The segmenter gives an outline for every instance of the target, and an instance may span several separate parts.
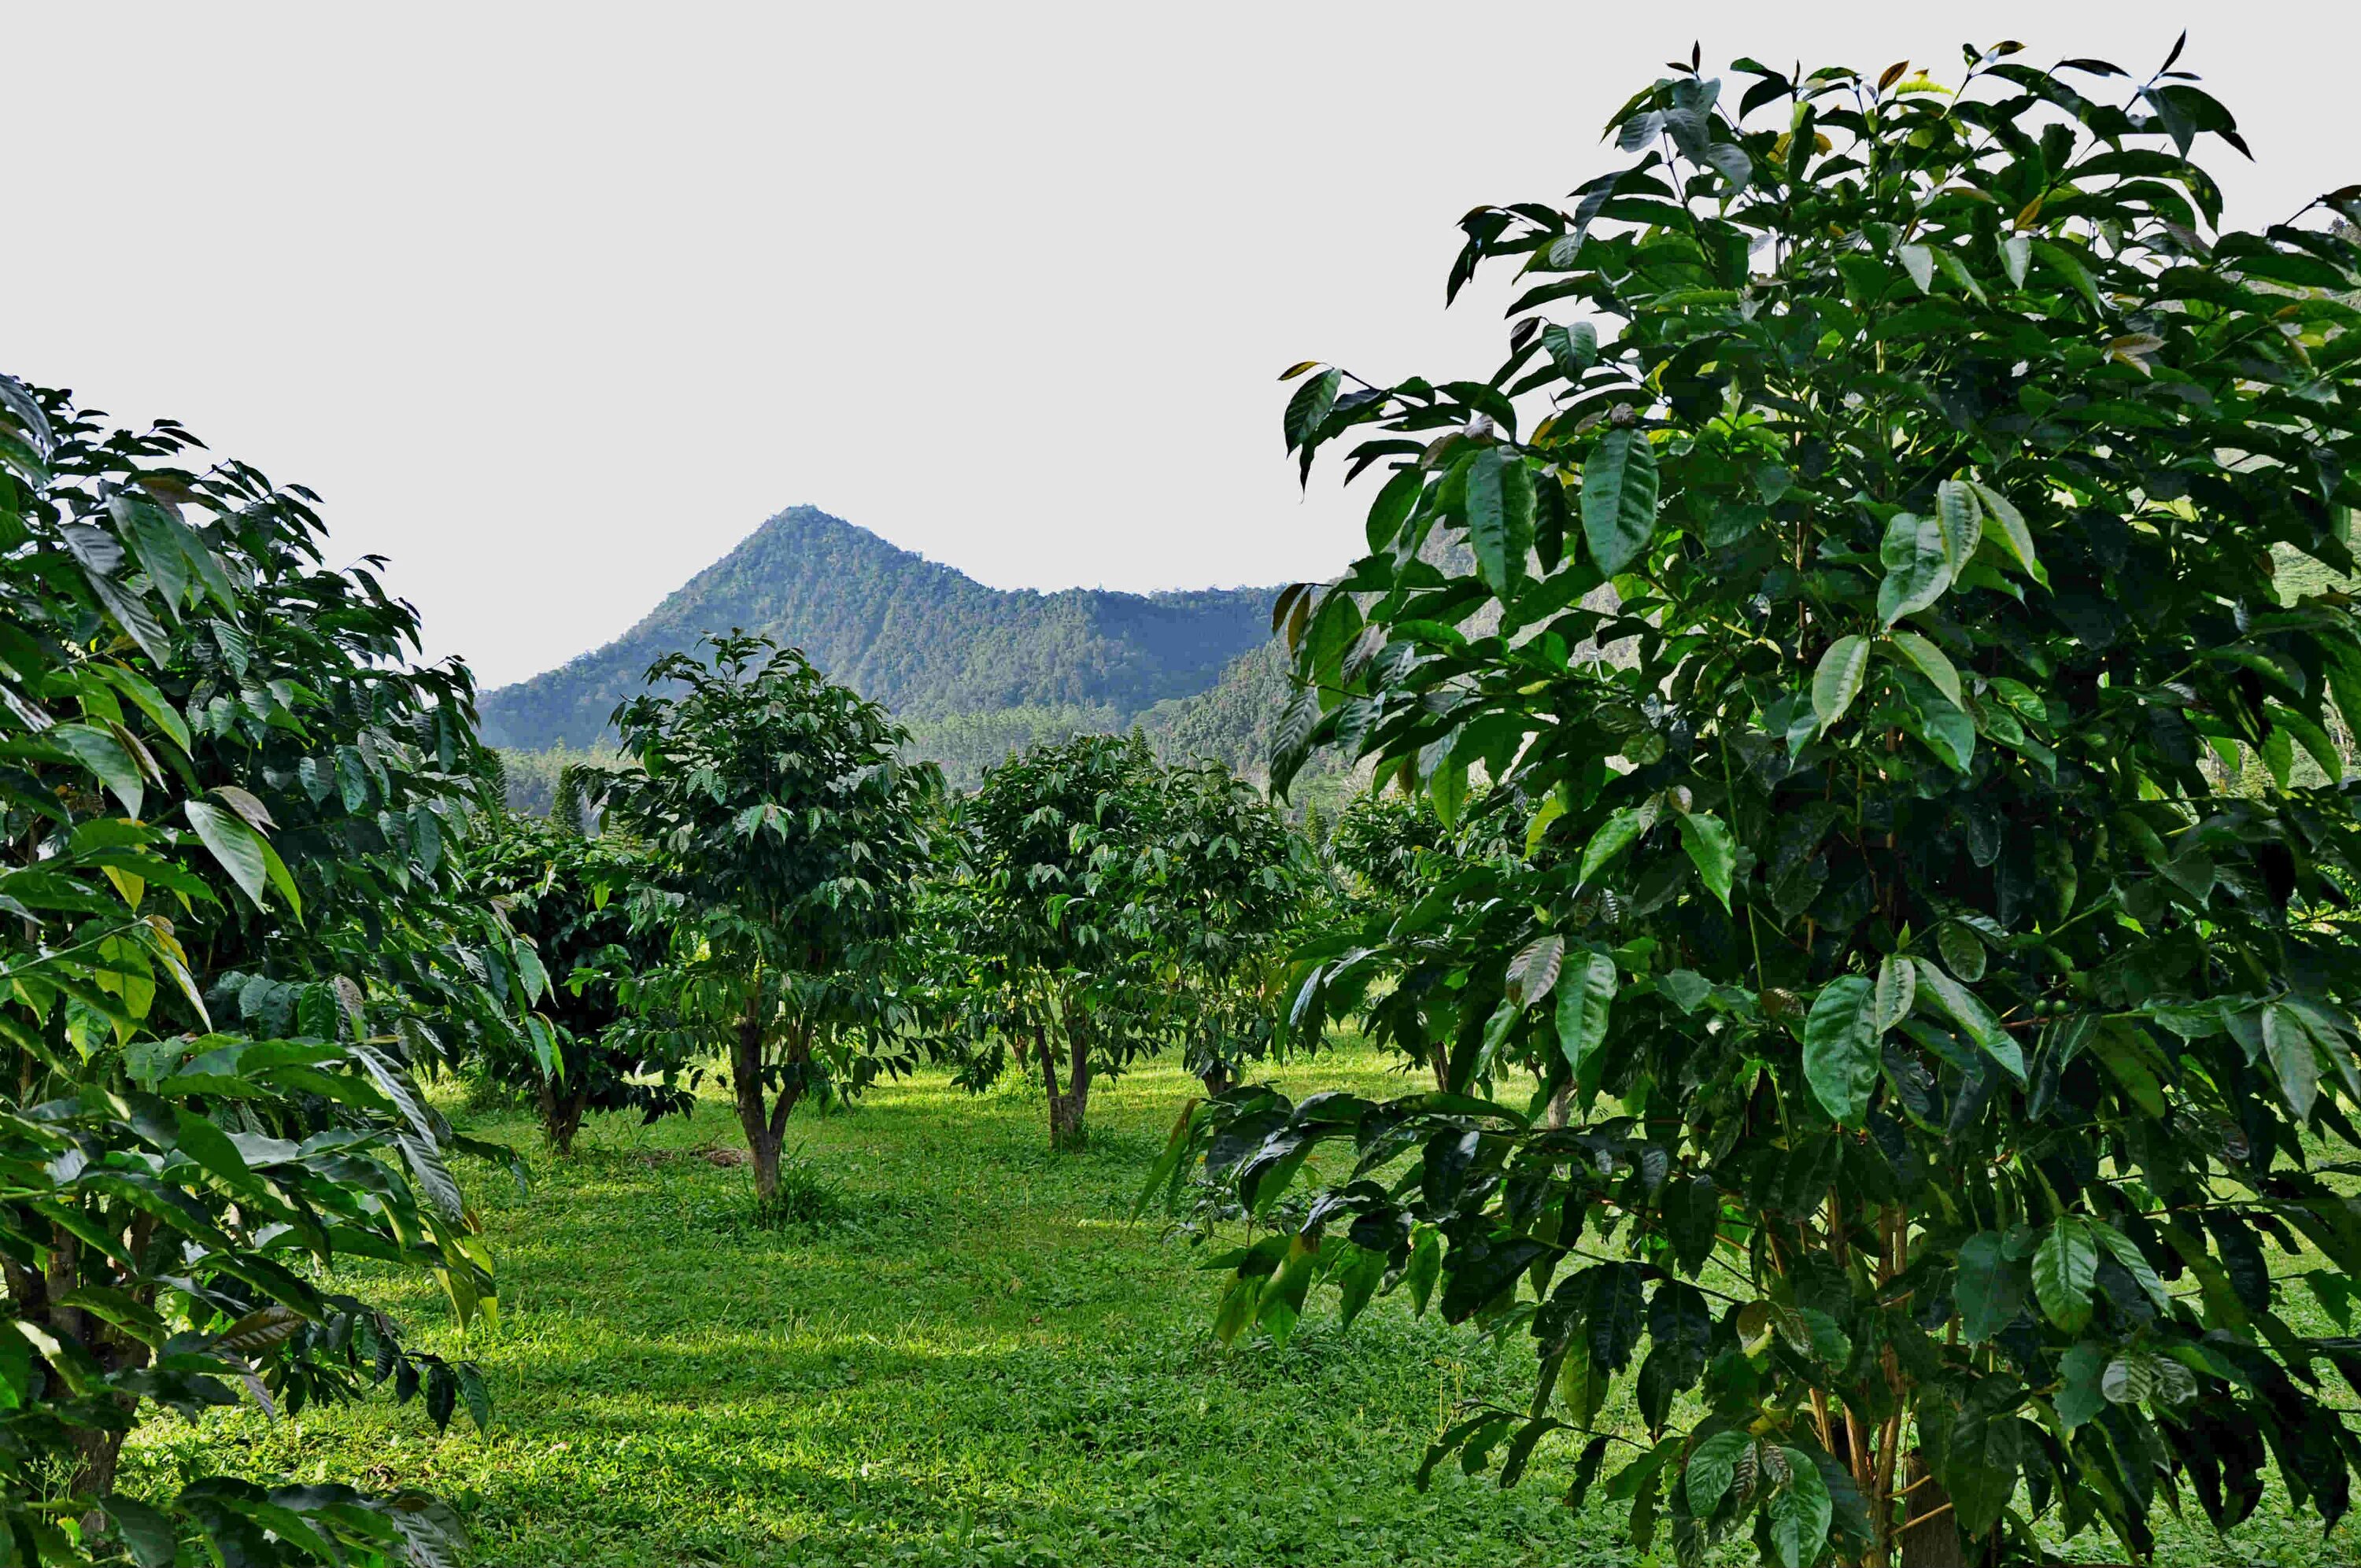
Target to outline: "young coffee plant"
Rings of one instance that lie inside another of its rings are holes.
[[[1539,1374],[1522,1408],[1474,1408],[1427,1454],[1515,1480],[1537,1455],[1562,1455],[1577,1504],[1605,1475],[1641,1547],[1664,1537],[1685,1563],[1747,1537],[1768,1562],[2033,1562],[2054,1539],[2096,1528],[2147,1555],[2158,1510],[2193,1503],[2226,1530],[2278,1484],[2334,1527],[2361,1456],[2336,1385],[2361,1381],[2361,1350],[2304,1326],[2347,1317],[2361,1218],[2343,1182],[2356,1135],[2356,799],[2327,725],[2361,717],[2361,625],[2342,592],[2287,596],[2275,564],[2308,559],[2345,574],[2361,420],[2350,187],[2259,233],[2227,230],[2199,147],[2243,148],[2230,115],[2172,62],[2144,79],[2087,59],[2038,70],[2012,44],[1970,52],[1961,77],[1737,66],[1738,86],[1677,65],[1613,117],[1622,164],[1554,203],[1477,209],[1450,288],[1495,263],[1521,273],[1507,361],[1488,378],[1371,386],[1323,365],[1299,367],[1285,433],[1303,460],[1357,438],[1353,471],[1379,467],[1364,557],[1339,581],[1282,601],[1300,684],[1273,772],[1333,745],[1438,810],[1528,818],[1528,855],[1474,861],[1403,905],[1307,949],[1297,1005],[1309,1018],[1365,1007],[1443,1061],[1443,1089],[1388,1103],[1240,1089],[1200,1113],[1183,1138],[1261,1210],[1330,1152],[1305,1221],[1240,1253],[1219,1328],[1284,1332],[1324,1277],[1352,1317],[1380,1288],[1532,1344]],[[1554,1129],[1521,1092],[1533,1070],[1574,1102]],[[1633,1392],[1636,1422],[1601,1422],[1615,1387]]]
[[[632,1111],[646,1124],[693,1109],[693,1092],[681,1080],[689,1069],[676,1060],[650,1061],[633,1048],[622,992],[664,959],[668,941],[661,930],[634,927],[630,912],[631,892],[659,873],[659,863],[646,847],[617,835],[584,835],[570,776],[560,778],[559,809],[546,819],[495,807],[486,830],[465,854],[472,888],[500,903],[512,929],[530,941],[548,977],[543,1006],[524,1016],[522,1030],[490,1036],[470,1067],[494,1081],[532,1092],[548,1145],[562,1156],[568,1154],[588,1112]]]
[[[1031,748],[987,770],[976,791],[958,803],[959,893],[945,903],[971,924],[961,943],[971,955],[957,1036],[966,1047],[965,1077],[978,1086],[997,1077],[1012,1050],[1044,1078],[1051,1147],[1076,1147],[1084,1140],[1090,1088],[1164,1043],[1171,1014],[1170,998],[1156,982],[1158,946],[1143,900],[1163,772],[1142,739],[1092,735]]]
[[[629,765],[592,784],[609,822],[657,857],[635,894],[634,921],[668,933],[666,961],[623,988],[642,1023],[617,1040],[634,1055],[675,1062],[724,1045],[761,1203],[774,1199],[788,1116],[807,1091],[856,1092],[882,1072],[915,1065],[913,1016],[891,982],[891,949],[906,924],[917,876],[928,862],[927,812],[942,785],[935,768],[899,760],[908,734],[879,706],[829,680],[798,651],[738,632],[706,639],[707,659],[675,653],[650,667],[647,692],[619,707],[614,718]]]

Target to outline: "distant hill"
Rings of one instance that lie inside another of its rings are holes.
[[[596,746],[606,735],[608,716],[659,656],[692,646],[702,634],[741,627],[801,648],[829,674],[894,708],[917,733],[917,751],[943,761],[956,781],[1036,738],[1126,729],[1152,709],[1213,689],[1234,660],[1267,643],[1273,588],[1213,589],[1146,595],[1078,588],[1051,593],[994,589],[816,509],[801,506],[778,514],[615,641],[534,678],[485,694],[480,705],[485,738],[497,746],[533,751]]]

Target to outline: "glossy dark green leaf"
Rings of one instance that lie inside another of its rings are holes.
[[[1803,1055],[1805,1074],[1817,1100],[1832,1118],[1846,1126],[1861,1127],[1879,1074],[1879,1036],[1875,988],[1871,981],[1861,976],[1845,976],[1825,985],[1813,1003],[1805,1024]]]
[[[1593,560],[1604,576],[1617,576],[1641,557],[1653,531],[1657,513],[1659,482],[1655,454],[1643,433],[1630,429],[1616,429],[1604,435],[1584,466],[1580,501],[1585,537]]]
[[[1812,679],[1811,698],[1819,731],[1825,733],[1844,716],[1860,692],[1872,652],[1871,641],[1856,634],[1837,638],[1821,655]]]
[[[2088,1223],[2070,1215],[2058,1220],[2046,1231],[2033,1258],[2032,1276],[2037,1298],[2048,1319],[2069,1333],[2077,1332],[2091,1320],[2099,1250]]]
[[[1588,952],[1568,965],[1557,986],[1556,1028],[1563,1055],[1578,1080],[1589,1061],[1606,1040],[1612,1004],[1620,986],[1614,959],[1602,953]]]
[[[1950,585],[1953,573],[1938,521],[1899,512],[1888,522],[1880,553],[1885,574],[1880,585],[1877,609],[1881,623],[1887,627],[1936,603]]]

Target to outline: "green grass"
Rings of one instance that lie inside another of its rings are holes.
[[[126,1462],[130,1485],[219,1471],[433,1490],[459,1503],[484,1563],[1635,1563],[1612,1503],[1571,1517],[1557,1502],[1575,1448],[1543,1449],[1526,1483],[1509,1492],[1447,1469],[1423,1495],[1410,1484],[1423,1446],[1454,1398],[1477,1393],[1522,1402],[1532,1357],[1381,1301],[1345,1336],[1319,1298],[1285,1350],[1260,1340],[1222,1352],[1206,1336],[1218,1287],[1199,1249],[1126,1216],[1191,1080],[1154,1066],[1094,1094],[1089,1152],[1050,1157],[1038,1090],[970,1098],[935,1076],[882,1088],[848,1113],[797,1119],[807,1179],[783,1223],[757,1223],[748,1171],[707,1157],[743,1143],[718,1098],[684,1123],[594,1122],[569,1162],[545,1158],[522,1116],[453,1110],[474,1131],[534,1153],[536,1180],[528,1194],[487,1166],[462,1172],[500,1255],[501,1322],[458,1343],[436,1297],[413,1282],[371,1284],[428,1347],[478,1358],[499,1406],[489,1435],[458,1422],[438,1438],[420,1409],[379,1398],[272,1423],[248,1410],[144,1431]],[[2222,1542],[2191,1502],[2187,1525],[2168,1520],[2166,1562],[2307,1563],[2350,1561],[2349,1543],[2271,1510]],[[1279,1075],[1293,1092],[1324,1085],[1399,1093],[1380,1058],[1356,1048]],[[2115,1561],[2110,1543],[2084,1537],[2074,1556]]]

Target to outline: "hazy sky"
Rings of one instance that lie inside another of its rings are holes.
[[[1673,54],[1878,67],[1906,58],[1955,74],[1964,31],[2025,39],[2033,58],[2098,54],[2144,73],[2189,26],[2188,65],[2237,114],[2261,164],[2211,147],[2236,222],[2268,223],[2361,173],[2345,94],[2361,16],[2353,5],[1633,5],[1288,4],[893,6],[134,5],[0,2],[14,146],[11,236],[0,269],[0,370],[74,389],[125,420],[176,415],[224,453],[324,492],[338,553],[391,555],[390,583],[424,610],[431,652],[467,653],[488,685],[521,678],[609,640],[779,509],[808,501],[998,587],[1166,588],[1329,575],[1351,554],[1361,506],[1328,478],[1300,496],[1279,434],[1281,367],[1317,356],[1381,378],[1489,373],[1502,344],[1498,291],[1441,309],[1456,216],[1483,201],[1551,200],[1609,164],[1600,125]]]

